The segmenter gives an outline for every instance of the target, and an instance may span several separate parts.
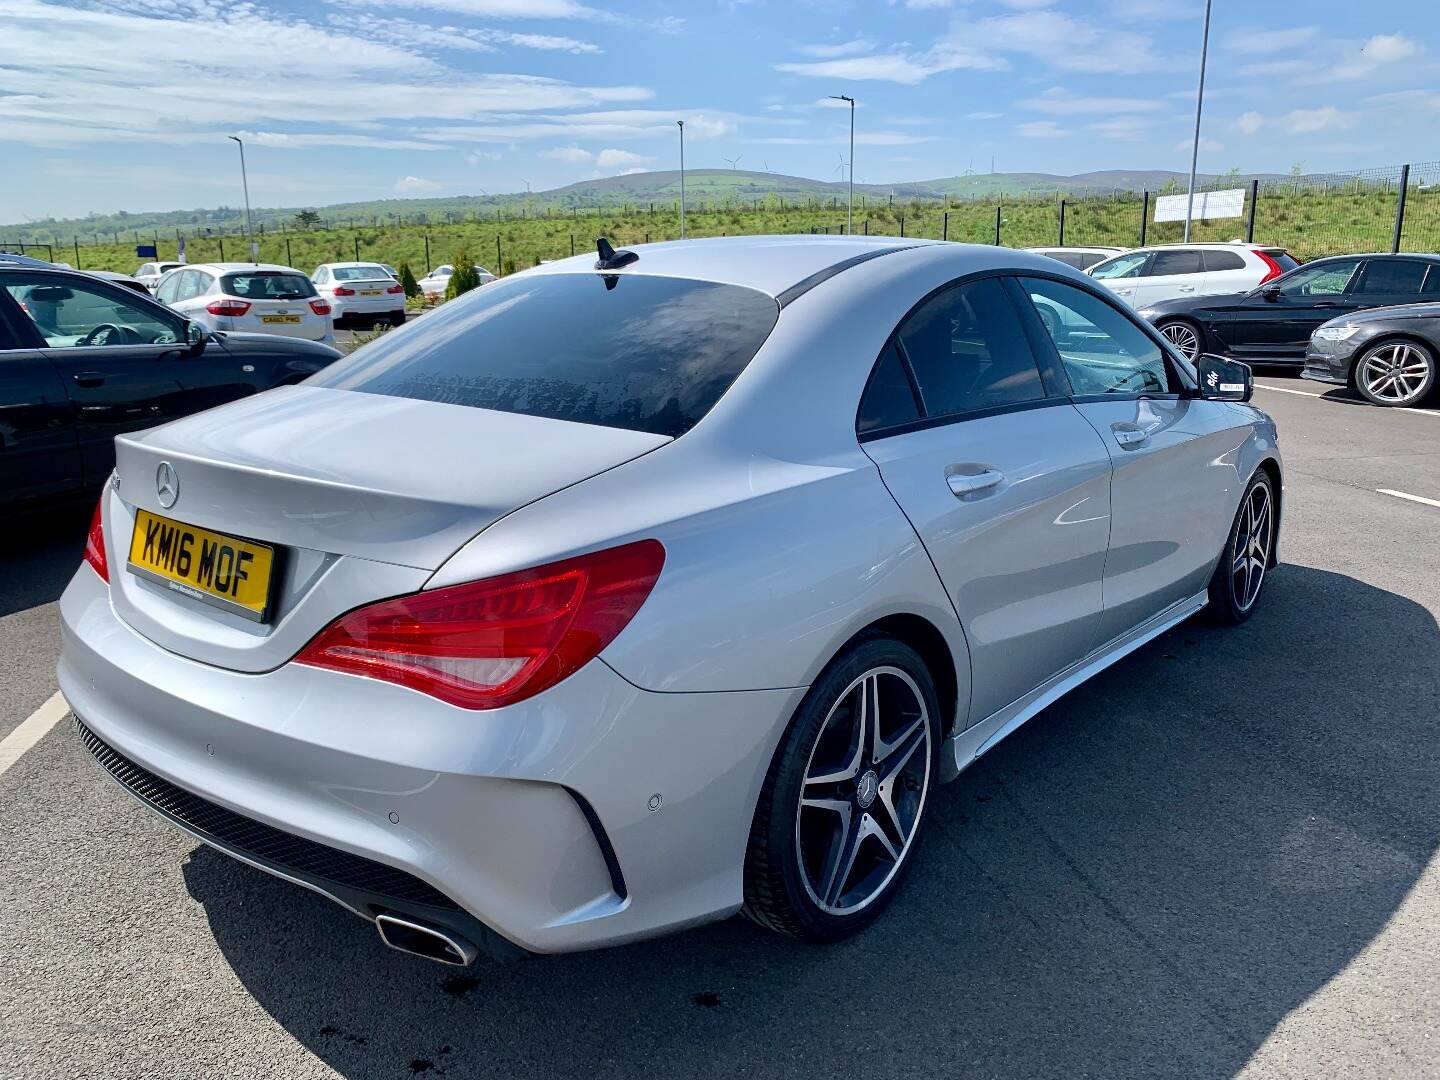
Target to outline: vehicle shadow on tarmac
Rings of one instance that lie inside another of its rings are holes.
[[[198,848],[183,870],[190,894],[203,904],[220,949],[254,998],[303,1045],[347,1079],[405,1076],[946,1076],[1222,1076],[1238,1071],[1283,1018],[1346,966],[1379,933],[1434,854],[1440,834],[1440,759],[1433,723],[1440,677],[1440,630],[1423,606],[1340,574],[1282,565],[1254,619],[1233,631],[1193,621],[1165,635],[1040,715],[935,798],[930,835],[896,904],[866,935],[835,948],[806,948],[736,920],[620,950],[448,969],[384,949],[369,926],[322,899]],[[1367,663],[1375,644],[1414,663]]]
[[[20,516],[17,524],[0,537],[0,618],[57,600],[80,564],[85,544],[88,521],[93,507],[93,502],[84,506],[76,504]]]

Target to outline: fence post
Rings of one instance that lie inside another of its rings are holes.
[[[903,211],[899,216],[899,234],[903,239],[905,236],[905,217]]]
[[[354,238],[355,261],[360,261],[360,239],[357,234]]]
[[[1063,247],[1065,242],[1065,225],[1067,200],[1061,199],[1059,205],[1059,222],[1057,246]]]
[[[223,235],[218,237],[219,249],[219,261],[225,261],[223,239]]]
[[[942,240],[948,241],[948,210],[943,212],[942,229]]]
[[[291,250],[291,241],[287,234],[285,238],[286,254],[286,264],[290,266],[294,266]]]
[[[1246,241],[1251,244],[1254,240],[1254,230],[1259,190],[1259,179],[1251,179],[1249,197],[1249,208],[1247,218]]]
[[[1150,201],[1150,192],[1147,190],[1143,190],[1142,213],[1139,232],[1139,246],[1145,246],[1146,241]]]
[[[425,270],[427,276],[431,268],[430,255],[430,239],[427,232],[424,236]]]
[[[78,240],[78,235],[74,239],[75,267],[77,270],[82,269],[80,255],[80,250]]]
[[[574,235],[572,232],[570,235],[570,253],[572,257],[575,255],[575,240]]]
[[[1001,246],[1002,209],[1001,205],[997,205],[995,216],[995,246]]]
[[[868,236],[868,218],[866,218],[863,223],[863,229],[864,235]]]
[[[1410,167],[1408,163],[1401,166],[1400,186],[1397,198],[1395,223],[1392,241],[1392,254],[1400,251],[1405,213]]]
[[[503,276],[503,260],[501,242],[501,237],[497,231],[496,241],[497,253],[497,258],[496,263],[497,265],[496,276]]]

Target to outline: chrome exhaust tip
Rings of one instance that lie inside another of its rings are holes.
[[[393,949],[442,963],[458,966],[466,966],[474,962],[480,952],[474,944],[453,932],[388,913],[383,913],[374,918],[382,942]]]

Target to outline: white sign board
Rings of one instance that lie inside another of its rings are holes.
[[[1239,218],[1244,212],[1246,189],[1196,192],[1194,197],[1193,219]],[[1154,222],[1185,221],[1189,196],[1185,194],[1158,196],[1155,201]]]

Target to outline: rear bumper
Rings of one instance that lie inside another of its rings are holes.
[[[336,855],[329,861],[296,861],[294,845],[257,849],[250,832],[221,835],[145,799],[173,822],[232,855],[326,894],[368,918],[387,909],[443,921],[446,908],[480,940],[483,928],[528,951],[560,952],[628,941],[729,914],[741,904],[744,850],[756,799],[776,742],[803,690],[661,695],[636,689],[598,660],[536,699],[502,710],[467,713],[411,691],[366,679],[291,665],[257,676],[215,668],[168,653],[123,624],[111,608],[108,586],[83,565],[62,598],[61,690],[96,742],[185,795]],[[377,878],[347,876],[346,859],[376,864]]]
[[[388,314],[405,309],[405,298],[403,294],[392,295],[383,294],[378,297],[352,297],[328,298],[332,311],[332,318],[337,321],[349,316]]]

